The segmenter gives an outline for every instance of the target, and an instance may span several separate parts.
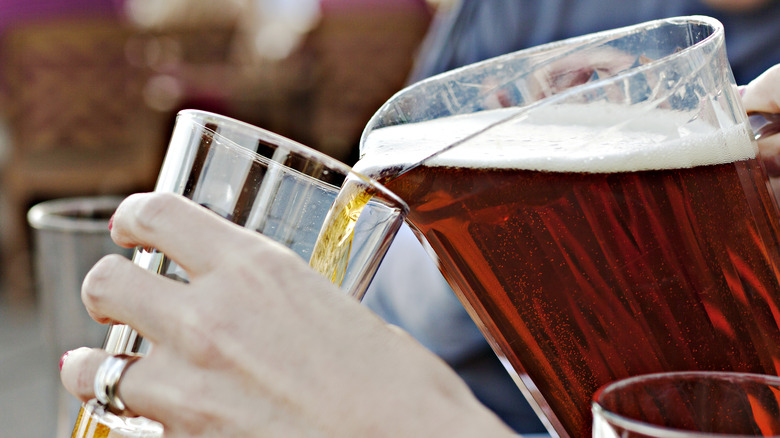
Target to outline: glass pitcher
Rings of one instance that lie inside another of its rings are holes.
[[[778,375],[780,371],[780,282],[778,213],[726,56],[723,26],[712,18],[695,16],[660,20],[549,44],[481,62],[422,81],[398,93],[377,112],[364,131],[357,170],[378,179],[410,205],[407,221],[433,252],[442,272],[553,436],[590,436],[589,400],[600,385],[632,375],[675,370],[725,370]]]

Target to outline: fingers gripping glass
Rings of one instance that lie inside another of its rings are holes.
[[[593,393],[603,384],[631,375],[685,369],[718,369],[775,374],[780,360],[780,324],[772,311],[780,306],[780,213],[773,198],[727,58],[723,25],[712,18],[696,16],[664,19],[539,46],[467,66],[415,83],[386,102],[368,123],[362,138],[359,171],[377,178],[410,205],[407,221],[435,254],[438,266],[553,436],[589,436],[592,419],[588,407]]]
[[[323,154],[280,136],[239,121],[207,112],[188,110],[179,113],[155,191],[182,194],[233,222],[259,232],[288,247],[355,299],[361,299],[386,250],[405,216],[408,207],[401,200],[381,186],[354,172],[347,166]],[[109,436],[96,434],[94,424],[101,424],[115,436],[160,436],[161,426],[149,421],[119,417],[105,411],[99,403],[92,401],[82,410],[73,437]],[[328,239],[329,233],[320,233],[340,187],[346,181],[363,186],[367,203],[341,225],[347,230],[329,232],[346,238]],[[112,354],[144,354],[151,346],[129,326],[115,325],[108,332],[104,348]],[[133,257],[134,263],[167,277],[187,282],[185,271],[158,250],[138,248]]]

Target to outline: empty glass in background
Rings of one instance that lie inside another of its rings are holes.
[[[780,437],[780,377],[756,374],[704,371],[700,372],[681,372],[650,374],[625,379],[607,385],[595,394],[593,405],[593,438],[700,438],[717,436],[723,438]]]
[[[99,347],[105,336],[106,327],[90,318],[80,299],[81,284],[90,268],[102,257],[111,253],[118,253],[130,257],[132,250],[117,246],[110,238],[108,226],[109,219],[123,198],[108,196],[64,198],[45,201],[35,205],[27,213],[28,222],[33,231],[35,272],[35,277],[40,309],[40,316],[47,344],[47,363],[55,363],[64,351],[82,346]],[[56,396],[48,405],[54,408],[53,421],[56,438],[69,437],[81,403],[61,385],[57,368],[52,367],[51,373],[47,375]]]
[[[351,171],[349,167],[321,153],[285,138],[234,119],[203,111],[187,110],[179,113],[155,190],[181,194],[238,224],[257,231],[287,246],[308,262],[311,258],[323,224],[343,182],[348,178],[364,186],[372,196],[366,207],[350,219],[351,238],[344,241],[343,247],[335,248],[343,257],[332,257],[336,264],[325,266],[329,278],[351,297],[361,299],[386,250],[405,217],[407,207],[401,200],[379,185]],[[83,406],[72,437],[157,437],[162,435],[162,427],[157,423],[141,418],[122,418],[107,412],[93,399]],[[146,353],[151,346],[129,326],[115,325],[109,329],[104,348],[114,354]],[[156,250],[137,249],[133,257],[134,263],[170,278],[187,281],[185,271]]]

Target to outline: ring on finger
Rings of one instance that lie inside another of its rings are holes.
[[[119,384],[129,366],[142,356],[134,355],[119,354],[107,357],[100,365],[95,376],[94,385],[94,390],[97,401],[107,409],[113,413],[121,415],[127,411],[127,406],[118,394]]]

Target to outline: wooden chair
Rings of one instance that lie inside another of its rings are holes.
[[[5,89],[4,117],[10,140],[2,171],[2,229],[0,250],[4,265],[3,278],[7,295],[16,301],[32,298],[32,289],[26,211],[34,202],[57,197],[128,193],[152,188],[160,163],[164,138],[161,134],[168,119],[149,109],[144,103],[143,91],[147,78],[145,68],[132,65],[124,54],[134,32],[120,23],[107,19],[79,19],[30,23],[8,30],[2,42],[2,78]]]

